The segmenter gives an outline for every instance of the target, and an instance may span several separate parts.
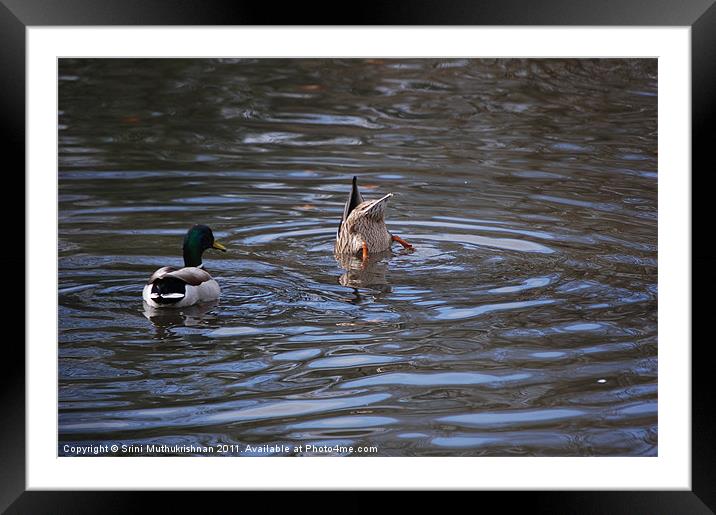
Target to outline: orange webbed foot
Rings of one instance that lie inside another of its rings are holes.
[[[393,242],[394,241],[397,242],[401,245],[406,249],[408,249],[412,250],[413,246],[398,236],[394,235],[391,236]]]

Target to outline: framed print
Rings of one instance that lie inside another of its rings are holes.
[[[366,9],[356,26],[296,18],[289,27],[262,12],[243,13],[218,3],[187,3],[177,12],[160,5],[140,10],[107,1],[100,10],[7,2],[2,6],[6,142],[26,176],[26,348],[8,361],[4,462],[7,466],[3,506],[37,513],[84,499],[100,508],[126,509],[133,494],[88,494],[84,490],[422,489],[461,490],[553,490],[530,498],[575,511],[586,502],[610,512],[664,510],[708,513],[712,505],[713,454],[701,349],[691,345],[692,323],[691,276],[710,261],[707,252],[692,259],[692,164],[709,158],[715,73],[712,66],[716,9],[707,1],[661,10],[620,2],[598,9],[552,2],[531,17],[520,2],[484,7]]]

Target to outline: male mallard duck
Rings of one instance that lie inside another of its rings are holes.
[[[351,191],[345,206],[343,216],[338,228],[334,250],[336,254],[347,254],[360,255],[364,261],[368,258],[369,253],[376,253],[385,251],[389,249],[393,241],[400,243],[404,248],[413,249],[411,245],[399,237],[390,233],[385,225],[384,216],[387,202],[394,194],[389,193],[381,198],[373,201],[364,201],[357,187],[357,177],[354,176]]]
[[[194,225],[186,234],[183,245],[183,255],[185,267],[180,269],[168,266],[158,269],[149,279],[143,290],[143,299],[150,306],[158,308],[169,307],[177,308],[218,299],[220,295],[220,289],[218,283],[203,269],[202,255],[205,250],[211,248],[226,251],[225,246],[215,240],[211,229],[204,225]]]

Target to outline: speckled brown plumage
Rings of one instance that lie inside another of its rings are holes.
[[[410,244],[399,238],[392,235],[388,230],[385,224],[384,218],[387,201],[394,195],[390,193],[376,200],[364,201],[357,187],[357,178],[353,177],[352,189],[345,206],[343,217],[338,229],[334,250],[336,254],[346,254],[359,255],[364,259],[371,253],[378,253],[390,249],[392,242],[397,241],[407,248],[413,248]]]

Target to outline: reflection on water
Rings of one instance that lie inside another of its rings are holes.
[[[201,326],[202,321],[209,315],[219,307],[219,301],[213,301],[175,309],[164,309],[152,307],[143,302],[143,312],[145,317],[152,322],[158,330],[163,329],[169,330],[174,327],[182,325],[189,326]]]
[[[59,453],[65,443],[239,444],[376,445],[383,456],[540,455],[657,455],[657,92],[655,60],[272,60],[61,60],[59,75]],[[230,252],[205,255],[205,265],[223,288],[220,302],[173,311],[153,310],[142,303],[141,290],[149,275],[160,266],[181,264],[181,237],[193,223],[207,223]],[[333,257],[333,241],[353,174],[367,198],[394,191],[386,216],[389,229],[415,245],[412,253],[398,246],[363,263],[354,257]]]
[[[348,254],[336,254],[335,256],[338,263],[345,272],[339,277],[339,283],[344,286],[355,288],[370,287],[375,289],[379,289],[384,292],[390,292],[391,289],[386,277],[389,259],[392,255],[391,251],[372,254],[364,261],[356,256]]]

